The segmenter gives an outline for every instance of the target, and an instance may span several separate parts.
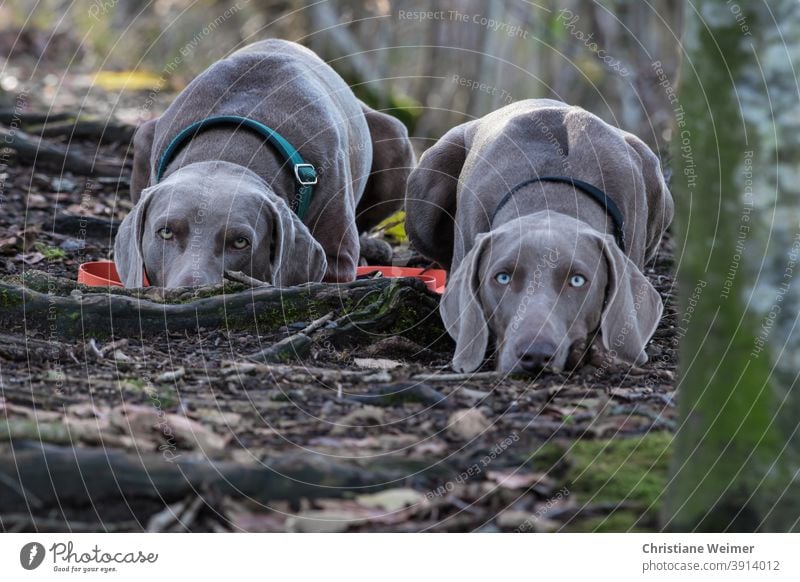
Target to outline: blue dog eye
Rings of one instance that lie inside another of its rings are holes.
[[[510,283],[511,279],[511,275],[505,272],[501,272],[496,275],[495,276],[495,280],[501,285],[507,285]]]
[[[578,274],[574,274],[570,279],[570,286],[577,288],[584,286],[586,282],[586,278],[582,275]]]

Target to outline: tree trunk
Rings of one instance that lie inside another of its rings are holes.
[[[735,4],[720,0],[692,0],[687,7],[680,99],[674,103],[677,125],[673,141],[673,189],[679,209],[679,223],[685,242],[679,270],[683,309],[677,324],[682,341],[680,400],[682,422],[675,441],[671,480],[663,515],[664,529],[679,531],[790,531],[800,529],[800,482],[796,477],[800,461],[800,441],[797,430],[800,417],[800,396],[796,387],[800,334],[795,330],[800,298],[800,233],[796,211],[800,197],[800,108],[795,63],[800,62],[800,48],[796,42],[783,42],[800,36],[800,4],[793,0]]]

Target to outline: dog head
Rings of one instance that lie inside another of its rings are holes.
[[[498,370],[506,372],[531,372],[543,368],[563,370],[573,344],[594,339],[597,331],[604,350],[620,360],[640,365],[648,360],[644,348],[660,320],[662,305],[659,295],[639,269],[617,246],[614,239],[569,216],[545,211],[511,221],[477,238],[474,245],[452,274],[442,301],[441,314],[449,333],[457,341],[453,367],[464,372],[476,370],[484,359],[491,334],[496,338]]]
[[[144,272],[153,286],[176,287],[210,285],[222,282],[225,271],[241,271],[254,278],[279,286],[286,286],[322,280],[327,267],[325,253],[306,227],[282,199],[273,192],[267,183],[246,168],[225,162],[202,162],[186,166],[174,172],[157,185],[146,188],[136,206],[121,224],[115,243],[115,262],[125,287],[142,287]]]

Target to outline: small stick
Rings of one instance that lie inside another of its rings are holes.
[[[271,284],[254,278],[240,271],[225,271],[225,276],[230,280],[244,284],[254,288],[263,287],[271,287]]]
[[[310,344],[311,340],[310,336],[315,332],[326,325],[333,317],[334,311],[329,313],[313,321],[301,331],[294,334],[278,342],[267,348],[249,356],[249,359],[257,361],[267,360],[268,361],[282,361],[308,348]]]
[[[97,346],[95,338],[91,338],[89,342],[89,346],[94,357],[98,360],[104,359],[104,355],[100,349]]]
[[[487,380],[500,379],[504,377],[503,374],[496,372],[480,372],[476,373],[444,373],[442,374],[428,373],[419,374],[412,376],[411,380],[428,381],[438,381],[453,382],[469,380]]]
[[[159,512],[151,516],[146,527],[146,531],[150,533],[157,533],[166,531],[172,524],[179,520],[181,515],[186,507],[188,501],[184,500],[167,506]]]
[[[107,533],[116,532],[141,531],[141,525],[135,521],[126,521],[115,523],[102,522],[98,523],[68,521],[35,516],[19,513],[21,514],[7,514],[1,517],[8,531],[14,530],[23,531],[29,527],[37,531],[63,532],[68,531],[72,533],[83,532],[88,532],[92,533],[103,532]]]

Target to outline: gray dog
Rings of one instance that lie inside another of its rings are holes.
[[[131,192],[135,207],[121,224],[115,245],[115,262],[125,287],[139,287],[145,282],[162,287],[197,286],[221,282],[225,270],[239,271],[260,280],[282,286],[322,280],[336,282],[353,280],[359,255],[359,230],[364,231],[401,206],[408,173],[416,161],[404,126],[392,117],[373,110],[360,102],[336,72],[309,50],[289,41],[267,40],[249,46],[214,64],[187,86],[162,116],[141,126],[134,137],[134,165]]]
[[[661,237],[673,217],[673,202],[662,175],[658,157],[638,138],[610,125],[583,109],[552,100],[525,100],[452,129],[424,154],[409,178],[406,199],[407,231],[417,250],[452,270],[441,307],[443,321],[457,345],[452,366],[459,371],[477,370],[484,359],[491,334],[496,338],[498,370],[530,372],[544,368],[558,370],[578,362],[588,346],[598,348],[618,361],[641,365],[648,360],[644,349],[662,314],[661,298],[642,273],[643,264],[655,256]]]

